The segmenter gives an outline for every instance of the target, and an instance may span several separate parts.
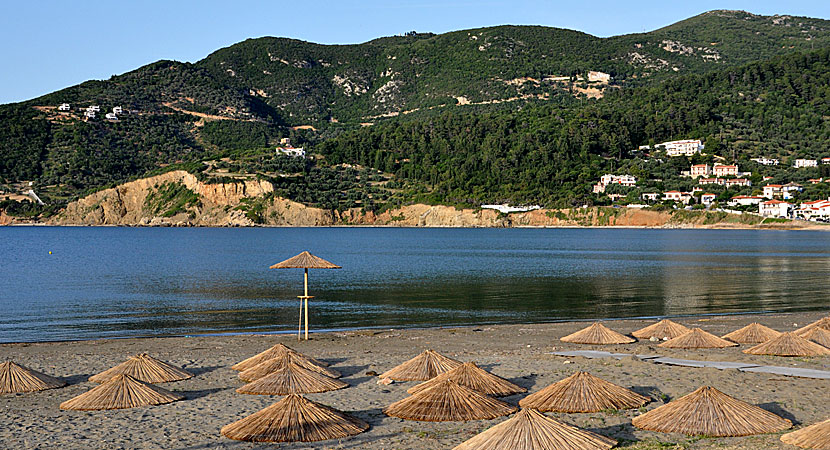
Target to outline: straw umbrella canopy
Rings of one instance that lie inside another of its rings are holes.
[[[803,327],[796,330],[794,332],[799,335],[803,335],[815,328],[822,328],[830,331],[830,316],[827,316]]]
[[[567,424],[546,416],[542,413],[532,409],[523,408],[512,418],[492,427],[457,446],[452,450],[536,450],[545,449],[568,450],[603,450],[610,449],[618,443],[614,440]]]
[[[596,322],[588,327],[564,337],[560,338],[561,341],[571,343],[599,345],[614,344],[624,344],[636,342],[636,340],[610,329],[599,322]]]
[[[580,371],[566,378],[522,399],[519,403],[523,408],[531,408],[543,411],[551,411],[572,413],[583,412],[596,412],[610,409],[619,410],[637,408],[649,402],[649,398],[614,384],[585,372]]]
[[[721,348],[738,346],[738,344],[721,338],[705,331],[699,328],[695,328],[682,335],[659,344],[659,347],[669,348],[695,349],[700,348]]]
[[[318,393],[341,389],[350,386],[346,383],[307,369],[292,362],[288,362],[283,368],[239,388],[235,391],[242,394],[265,395],[278,395],[297,394]]]
[[[244,360],[232,366],[231,369],[239,371],[243,371],[259,364],[265,361],[276,357],[280,357],[286,353],[290,353],[299,358],[304,359],[307,363],[321,367],[329,367],[328,363],[320,361],[296,351],[281,343],[279,343],[258,354]]]
[[[760,324],[756,322],[748,325],[723,336],[723,338],[741,344],[757,344],[766,342],[781,335],[782,333]]]
[[[304,295],[300,297],[300,319],[298,333],[298,339],[299,341],[303,322],[303,300],[305,303],[304,309],[305,319],[305,340],[308,340],[308,300],[314,296],[308,296],[308,269],[340,269],[341,267],[311,254],[307,250],[291,258],[268,267],[271,269],[304,268]]]
[[[791,422],[761,408],[736,399],[712,387],[704,386],[681,398],[634,418],[631,422],[635,427],[646,430],[670,433],[674,432],[689,435],[699,435],[716,437],[737,436],[744,436],[782,431],[791,427]]]
[[[446,380],[430,388],[394,403],[383,410],[384,414],[408,420],[435,422],[452,421],[465,421],[491,419],[513,413],[518,409],[511,405],[495,399],[449,380]]]
[[[443,355],[431,349],[427,349],[415,357],[385,372],[378,377],[383,378],[387,378],[398,381],[425,381],[433,378],[443,373],[461,366],[461,362]]]
[[[825,347],[830,348],[830,331],[819,327],[816,327],[801,336],[811,341],[819,344]]]
[[[289,394],[284,398],[270,406],[242,419],[221,428],[221,434],[231,439],[254,442],[310,442],[343,438],[359,434],[370,427],[366,422],[321,404],[314,402],[296,394]]]
[[[342,375],[336,370],[311,364],[306,359],[299,357],[292,353],[284,353],[283,355],[265,361],[255,366],[240,372],[238,376],[241,381],[252,382],[272,373],[281,370],[287,365],[292,363],[300,366],[312,371],[320,373],[331,378],[338,378]]]
[[[682,325],[668,319],[663,319],[656,323],[633,332],[632,335],[639,339],[649,339],[653,337],[657,339],[672,339],[689,331],[690,329]]]
[[[793,332],[786,332],[780,336],[771,340],[743,351],[748,354],[763,355],[786,356],[792,357],[801,356],[815,356],[830,355],[830,349],[822,346],[797,335]]]
[[[104,383],[112,379],[115,375],[124,374],[129,375],[133,378],[148,383],[163,383],[183,380],[192,378],[194,374],[165,362],[152,357],[145,353],[132,356],[124,362],[96,375],[89,377],[88,381],[99,383]]]
[[[480,368],[474,362],[465,362],[460,366],[413,387],[407,390],[408,393],[415,394],[424,390],[432,387],[445,380],[450,380],[484,394],[498,397],[511,395],[526,392],[527,390],[489,372]]]
[[[36,371],[10,361],[0,364],[0,394],[33,392],[62,387],[67,384],[65,381]]]
[[[103,410],[124,409],[142,406],[166,404],[185,398],[180,395],[134,378],[128,375],[121,374],[115,376],[109,381],[94,388],[87,392],[60,404],[60,409],[69,410]]]
[[[781,436],[781,441],[787,444],[809,449],[830,449],[830,419],[829,419],[792,432],[788,433]]]

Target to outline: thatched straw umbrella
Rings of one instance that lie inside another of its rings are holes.
[[[636,340],[608,328],[599,322],[596,322],[586,328],[561,338],[560,341],[571,343],[599,345],[614,344],[625,344],[635,342]]]
[[[278,402],[238,421],[222,427],[221,433],[230,439],[255,442],[310,442],[343,438],[359,434],[370,427],[366,422],[321,404],[309,400],[297,394],[289,394]]]
[[[300,358],[305,360],[311,364],[322,367],[329,367],[328,363],[320,361],[300,353],[281,343],[279,343],[258,354],[244,360],[232,366],[231,369],[239,371],[243,371],[259,364],[265,361],[273,358],[282,356],[286,353],[291,353]]]
[[[723,336],[723,338],[741,344],[756,344],[766,342],[781,335],[782,333],[758,323],[751,323],[751,324],[729,333]]]
[[[716,437],[737,436],[744,436],[782,431],[793,426],[790,421],[758,407],[736,399],[707,385],[681,398],[634,418],[631,422],[635,427],[646,430],[670,433],[674,432],[689,435],[699,435]]]
[[[696,349],[701,348],[721,348],[738,346],[738,344],[721,338],[705,331],[699,328],[695,328],[682,335],[659,344],[659,347],[668,348]]]
[[[651,339],[652,337],[658,339],[671,339],[681,335],[689,331],[689,328],[668,319],[663,319],[656,323],[633,332],[632,335],[639,339]]]
[[[161,383],[177,381],[188,379],[195,375],[185,370],[154,358],[145,353],[141,353],[130,357],[128,360],[96,375],[89,377],[88,381],[99,383],[104,383],[112,379],[115,375],[124,374],[129,375],[133,378],[148,383]]]
[[[457,446],[452,450],[539,450],[544,449],[567,450],[604,450],[612,448],[617,442],[612,439],[567,424],[546,416],[538,411],[526,408],[521,410],[512,418],[492,427]]]
[[[46,375],[10,361],[0,364],[0,394],[32,392],[64,387],[67,383],[60,379]]]
[[[474,362],[465,362],[460,366],[413,387],[407,390],[408,393],[415,394],[424,390],[432,387],[445,380],[450,380],[484,394],[497,397],[506,396],[526,392],[527,390],[489,372],[480,368]]]
[[[830,355],[830,349],[801,337],[792,332],[786,332],[780,336],[771,340],[748,349],[744,350],[744,354],[767,355],[794,357],[799,356],[817,356]]]
[[[238,377],[243,381],[250,382],[257,380],[265,376],[282,369],[287,365],[292,363],[300,366],[312,371],[320,373],[331,378],[338,378],[342,375],[338,371],[325,367],[318,366],[303,358],[299,357],[292,353],[284,353],[283,355],[265,361],[239,373]]]
[[[303,320],[303,300],[305,303],[305,339],[308,340],[309,327],[308,326],[308,300],[314,296],[308,296],[308,269],[340,269],[341,267],[311,254],[307,251],[303,251],[302,253],[279,263],[270,266],[271,269],[301,268],[304,269],[304,296],[297,296],[300,300],[300,317],[298,333],[298,341],[302,330]]]
[[[425,381],[450,370],[457,368],[462,364],[461,362],[443,355],[431,349],[428,349],[411,359],[385,372],[378,377],[383,378],[387,378],[398,381]]]
[[[816,327],[801,336],[802,337],[825,347],[830,348],[830,331],[819,327]]]
[[[549,411],[573,413],[582,412],[596,412],[610,409],[619,410],[637,408],[649,402],[649,398],[614,384],[585,372],[577,372],[570,376],[522,399],[519,403],[523,408],[531,408],[543,411]]]
[[[792,432],[788,433],[781,436],[781,441],[787,444],[809,449],[830,449],[830,419],[829,419]]]
[[[127,375],[122,374],[115,376],[109,381],[94,388],[87,392],[60,404],[60,408],[66,410],[101,410],[124,409],[142,406],[166,404],[185,398],[180,395],[141,381]]]
[[[318,393],[341,389],[350,386],[346,383],[307,369],[289,361],[283,368],[237,389],[237,393],[260,395],[280,395],[295,394]]]
[[[830,316],[827,316],[794,331],[794,333],[799,335],[803,335],[815,328],[822,328],[830,331]]]
[[[449,421],[465,421],[491,419],[516,412],[517,408],[449,380],[446,380],[430,388],[394,403],[382,411],[387,415],[408,420],[436,422]]]

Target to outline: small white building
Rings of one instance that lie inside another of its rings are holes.
[[[778,165],[780,161],[777,159],[762,157],[760,158],[756,158],[750,159],[753,161],[760,164],[765,165]]]
[[[285,155],[291,157],[298,157],[305,158],[306,154],[304,148],[300,147],[301,148],[285,147],[277,147],[276,150],[277,154]]]
[[[707,177],[712,174],[711,167],[707,164],[699,164],[695,165],[692,165],[689,172],[691,177],[695,178],[702,177]]]
[[[724,184],[727,188],[734,187],[751,186],[752,182],[748,179],[742,178],[736,178],[734,179],[727,179]]]
[[[684,204],[688,204],[692,197],[691,193],[678,191],[668,191],[663,193],[663,201],[671,201],[680,202]]]
[[[112,113],[115,114],[123,114],[123,110],[121,106],[116,106],[112,108]]]
[[[830,164],[830,157],[826,157],[821,159],[821,163],[824,165]]]
[[[100,112],[100,106],[96,105],[93,105],[86,108],[87,111],[98,112]]]
[[[660,194],[658,193],[641,193],[641,198],[645,201],[655,202],[659,200]]]
[[[116,114],[117,113],[109,113],[105,114],[105,119],[111,121],[117,121],[119,120]]]
[[[807,159],[796,159],[794,165],[795,168],[813,167],[817,167],[818,166],[818,162],[817,160]]]
[[[792,212],[792,204],[784,201],[774,199],[765,201],[759,203],[759,214],[766,217],[789,218]]]
[[[705,147],[700,140],[680,140],[676,141],[670,141],[659,144],[658,146],[665,148],[666,154],[671,157],[682,156],[692,156],[700,152]]]
[[[763,196],[768,199],[772,199],[776,197],[780,197],[782,194],[783,185],[775,184],[770,184],[763,187]]]
[[[738,175],[738,165],[717,165],[717,164],[713,166],[712,172],[715,177],[736,176]]]
[[[730,206],[744,206],[757,205],[761,203],[765,198],[761,196],[747,196],[741,195],[732,197],[729,203]]]
[[[714,202],[717,197],[717,194],[711,193],[704,193],[700,195],[700,203],[706,206],[710,206]]]
[[[782,196],[784,200],[789,200],[794,198],[795,194],[803,191],[803,187],[799,184],[795,183],[788,183],[782,187]]]
[[[71,107],[70,108],[70,104],[66,103],[62,103],[58,108],[59,111],[70,111]]]
[[[95,118],[96,116],[96,112],[88,109],[84,112],[84,116],[89,119]]]
[[[588,71],[588,82],[594,82],[609,83],[611,79],[611,75],[609,74],[597,71]]]
[[[601,176],[599,182],[593,186],[593,193],[604,193],[607,186],[613,184],[617,184],[628,187],[635,186],[637,181],[635,176],[629,175],[617,175],[608,174]]]
[[[725,185],[725,180],[720,178],[700,178],[698,181],[699,185],[715,184],[716,185]]]

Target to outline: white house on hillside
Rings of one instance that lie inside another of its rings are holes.
[[[671,141],[658,144],[658,146],[665,148],[666,154],[671,157],[680,156],[692,156],[700,152],[705,147],[700,140],[680,140],[676,141]]]
[[[795,168],[812,167],[816,167],[818,166],[818,162],[817,160],[807,159],[796,159],[794,165]]]
[[[774,199],[759,203],[759,214],[766,217],[790,218],[793,204],[783,201]]]

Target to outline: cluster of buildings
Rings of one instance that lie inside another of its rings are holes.
[[[759,203],[759,214],[766,217],[787,218],[796,218],[814,221],[830,221],[830,199],[804,202],[799,204],[795,204],[781,200],[774,199],[765,201]]]
[[[303,147],[296,148],[292,146],[289,138],[282,138],[280,141],[280,146],[276,148],[276,153],[291,157],[305,158],[306,153]]]
[[[691,166],[689,171],[681,175],[697,178],[700,185],[706,185],[711,184],[724,186],[728,188],[735,187],[751,186],[751,181],[745,177],[751,176],[751,172],[740,172],[737,165],[730,165],[716,164],[712,166],[708,164],[699,164]]]
[[[604,193],[607,186],[613,184],[617,184],[628,187],[635,186],[637,181],[636,177],[629,175],[616,175],[606,174],[601,177],[598,183],[593,186],[593,193]]]
[[[101,110],[101,107],[97,105],[92,105],[85,108],[82,108],[84,117],[87,120],[94,119]],[[105,114],[105,119],[111,121],[118,121],[119,119],[118,115],[123,114],[123,108],[120,106],[113,107],[111,112]],[[57,107],[59,112],[67,112],[71,111],[71,105],[68,103],[63,103]]]

